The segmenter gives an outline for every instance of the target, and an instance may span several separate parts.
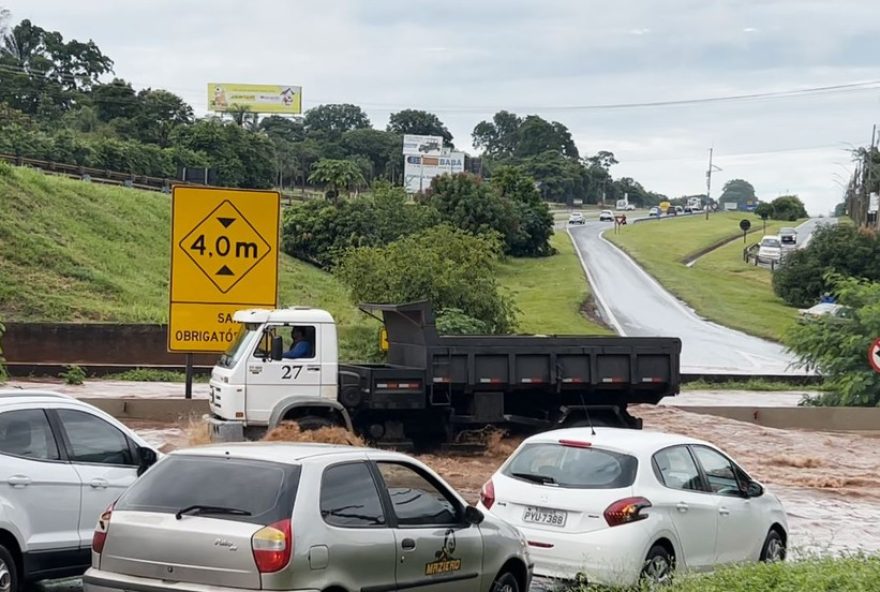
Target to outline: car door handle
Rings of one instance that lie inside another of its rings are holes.
[[[729,509],[726,508],[726,507],[722,507],[718,509],[720,515],[724,516],[728,516],[730,513]]]
[[[95,489],[106,489],[109,485],[108,481],[100,478],[96,478],[90,482],[90,486]]]
[[[679,512],[684,513],[688,511],[689,507],[687,503],[683,502],[679,502],[676,506],[676,508]]]
[[[8,478],[7,482],[14,488],[22,488],[28,486],[32,481],[30,477],[23,475],[15,475]]]
[[[401,544],[402,549],[408,551],[416,549],[416,544],[415,540],[408,538],[404,538]]]

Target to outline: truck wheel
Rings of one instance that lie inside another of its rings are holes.
[[[315,430],[327,427],[331,427],[335,425],[331,421],[324,417],[307,415],[300,418],[298,418],[291,420],[299,425],[300,430],[305,431]]]

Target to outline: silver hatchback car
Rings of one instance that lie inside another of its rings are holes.
[[[404,454],[370,449],[318,444],[248,443],[219,445],[173,452],[147,472],[100,517],[93,538],[92,567],[84,577],[85,592],[236,591],[246,590],[351,591],[430,590],[434,592],[525,592],[530,586],[531,568],[525,540],[513,527],[470,506],[429,467]]]

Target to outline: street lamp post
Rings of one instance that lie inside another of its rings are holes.
[[[711,178],[713,171],[719,171],[724,170],[719,167],[713,165],[713,148],[709,148],[709,159],[708,168],[706,174],[707,193],[706,194],[707,200],[705,211],[706,220],[709,220],[709,207],[711,199]]]

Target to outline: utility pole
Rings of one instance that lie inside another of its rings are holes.
[[[709,210],[711,191],[711,178],[713,171],[719,171],[724,170],[719,167],[713,165],[713,148],[709,148],[709,159],[708,168],[706,174],[706,179],[707,193],[706,191],[707,201],[705,211],[706,220],[709,220]]]

